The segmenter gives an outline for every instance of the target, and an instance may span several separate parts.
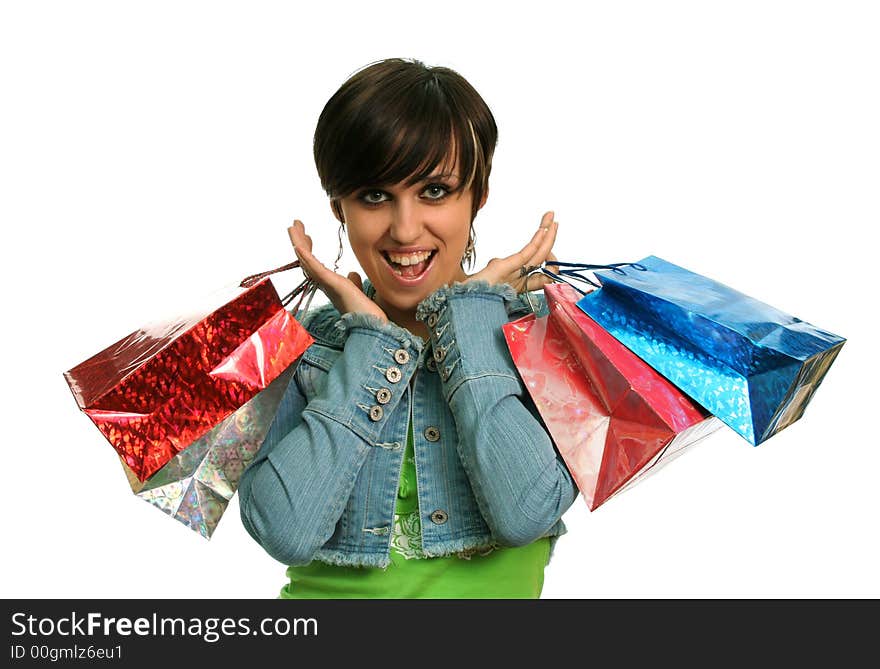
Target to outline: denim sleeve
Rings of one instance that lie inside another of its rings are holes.
[[[417,317],[427,325],[445,396],[454,417],[459,437],[459,455],[469,478],[480,510],[493,533],[502,544],[517,546],[527,544],[546,534],[577,498],[578,489],[541,422],[529,411],[526,393],[509,353],[501,326],[509,321],[506,304],[517,297],[509,285],[491,285],[482,280],[441,288],[418,306]]]
[[[339,325],[349,329],[343,352],[330,369],[324,390],[307,404],[294,375],[260,450],[242,476],[238,490],[242,522],[249,534],[274,558],[287,565],[306,565],[330,538],[351,494],[357,477],[384,424],[384,419],[370,418],[369,408],[376,401],[367,389],[381,385],[382,362],[388,359],[387,350],[416,345],[406,330],[364,314],[345,314]],[[386,416],[392,413],[402,394],[397,392],[385,406]],[[411,375],[418,356],[414,354],[408,365],[398,365],[404,375]]]

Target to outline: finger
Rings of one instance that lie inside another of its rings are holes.
[[[294,247],[300,246],[304,246],[310,250],[312,249],[312,238],[305,233],[305,228],[301,220],[295,220],[293,225],[287,229],[291,242]]]
[[[552,254],[552,249],[557,237],[558,231],[558,221],[552,220],[550,224],[533,255],[523,263],[532,266],[541,266]]]
[[[547,254],[547,256],[544,261],[545,265],[550,271],[554,272],[558,272],[559,267],[557,265],[553,265],[552,262],[558,260],[558,259],[552,251]]]
[[[302,269],[306,275],[312,278],[337,307],[340,308],[345,295],[350,295],[352,288],[352,274],[358,280],[356,284],[360,289],[359,293],[363,293],[360,277],[356,272],[350,273],[348,277],[344,277],[323,264],[304,246],[299,246],[294,249]]]
[[[291,243],[294,248],[299,245],[303,245],[304,241],[303,236],[303,228],[301,223],[299,220],[295,220],[293,224],[287,228],[288,233]]]
[[[541,263],[546,255],[545,249],[549,249],[553,247],[553,243],[556,239],[556,228],[553,211],[549,211],[541,217],[541,224],[527,244],[517,253],[515,253],[517,267],[524,265],[540,265],[540,262],[532,262],[532,260],[538,256],[542,256]]]
[[[538,275],[536,272],[536,275],[532,275],[529,282],[529,286],[530,290],[534,290],[538,288],[542,288],[547,285],[556,282],[553,278],[546,275],[542,273]]]
[[[299,244],[294,247],[294,251],[300,263],[301,268],[308,278],[313,279],[323,287],[331,286],[334,279],[337,275],[322,264],[311,252],[310,248],[305,244]]]
[[[348,279],[360,290],[363,292],[363,286],[361,278],[358,273],[353,271],[347,275]]]
[[[518,271],[521,266],[540,264],[530,261],[543,253],[545,257],[547,251],[551,248],[555,240],[556,226],[554,220],[554,211],[548,211],[542,217],[540,226],[528,243],[518,252],[500,260],[499,265],[508,272]]]
[[[533,272],[520,280],[518,292],[529,292],[541,289],[546,285],[553,282],[553,279],[541,272]]]
[[[553,211],[548,211],[543,215],[538,229],[534,234],[530,242],[519,252],[527,259],[531,258],[546,242],[547,236],[554,231],[555,226],[554,222],[555,215]]]
[[[522,289],[518,292],[529,292],[538,290],[549,284],[554,283],[556,280],[542,272],[532,272],[523,280]],[[545,262],[549,262],[558,259],[550,250],[542,261],[539,257],[534,257],[527,262],[529,266],[539,267]],[[551,267],[551,271],[557,270],[557,267]]]

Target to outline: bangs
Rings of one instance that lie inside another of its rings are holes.
[[[471,188],[476,175],[479,150],[474,144],[476,137],[468,127],[467,133],[455,126],[451,118],[429,113],[425,119],[402,120],[399,127],[388,132],[386,136],[377,136],[375,168],[365,170],[369,175],[365,183],[373,185],[388,185],[404,182],[406,186],[412,186],[432,176],[457,176],[457,184],[451,192],[457,193]]]
[[[343,198],[366,186],[384,186],[401,183],[411,186],[432,175],[457,173],[458,178],[453,193],[465,190],[486,181],[496,135],[494,120],[482,101],[468,85],[441,68],[434,71],[395,67],[393,63],[364,71],[360,76],[355,76],[330,99],[320,117],[315,135],[315,157],[323,187],[331,198]]]

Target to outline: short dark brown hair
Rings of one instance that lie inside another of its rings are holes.
[[[468,81],[458,73],[446,67],[429,67],[419,60],[392,58],[369,64],[352,75],[327,102],[318,120],[314,136],[314,158],[322,186],[332,200],[337,214],[342,218],[337,199],[346,197],[362,186],[393,184],[405,181],[410,186],[424,179],[456,152],[461,176],[456,192],[472,187],[472,222],[487,191],[492,159],[497,141],[497,126],[488,105]]]

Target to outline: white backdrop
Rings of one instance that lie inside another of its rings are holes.
[[[870,297],[880,205],[879,12],[871,2],[721,2],[505,3],[457,2],[318,3],[80,2],[6,2],[0,12],[0,185],[4,299],[2,408],[5,421],[2,596],[7,597],[275,597],[284,579],[284,566],[268,557],[243,530],[235,498],[210,542],[131,495],[113,449],[78,409],[61,374],[140,325],[250,273],[290,261],[286,228],[295,216],[305,220],[323,260],[335,258],[336,230],[311,160],[312,131],[324,102],[355,69],[380,58],[400,55],[458,69],[491,105],[500,129],[488,203],[477,218],[478,262],[519,249],[548,208],[561,222],[556,254],[562,259],[601,262],[633,260],[652,254],[710,276],[849,340],[801,420],[756,448],[726,429],[592,514],[580,498],[564,517],[569,529],[546,572],[544,598],[647,597],[880,597],[877,403],[876,297]],[[284,291],[295,278],[276,282]]]

